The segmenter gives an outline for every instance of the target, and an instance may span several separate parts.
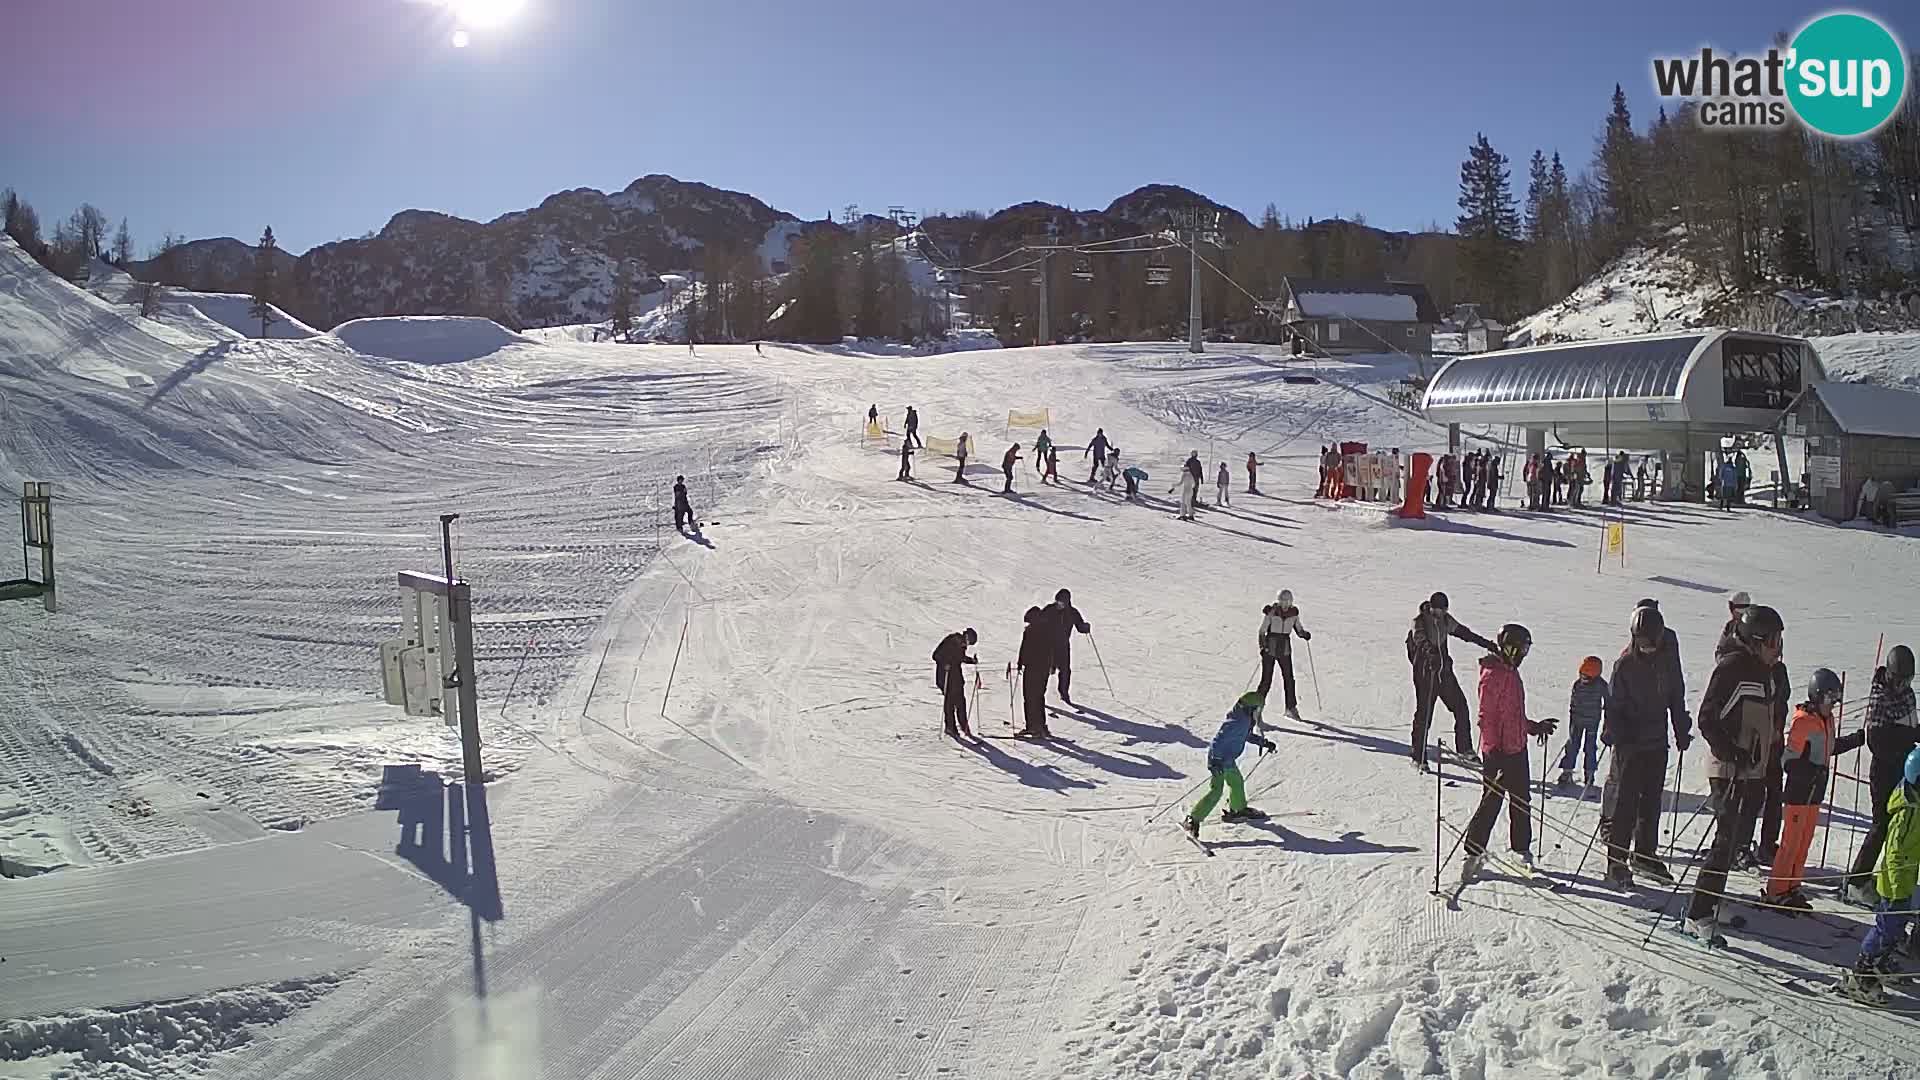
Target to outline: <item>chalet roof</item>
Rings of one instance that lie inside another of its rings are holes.
[[[1442,319],[1424,285],[1416,282],[1401,282],[1327,279],[1287,276],[1283,282],[1306,317],[1346,316],[1352,318],[1381,317],[1362,313],[1367,310],[1384,310],[1377,301],[1369,303],[1367,297],[1410,297],[1414,303],[1414,321],[1437,325]]]
[[[1813,384],[1807,391],[1816,396],[1844,433],[1855,435],[1878,436],[1920,439],[1920,394],[1867,383],[1824,382]]]

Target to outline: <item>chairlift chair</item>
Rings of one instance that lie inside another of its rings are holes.
[[[1146,284],[1150,286],[1164,286],[1170,284],[1172,273],[1171,267],[1166,265],[1150,263],[1146,269]]]
[[[1079,281],[1093,281],[1094,275],[1090,259],[1082,258],[1077,260],[1072,271],[1072,276]]]

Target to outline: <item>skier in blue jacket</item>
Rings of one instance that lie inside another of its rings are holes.
[[[1209,791],[1195,806],[1183,824],[1189,835],[1198,840],[1199,824],[1208,817],[1220,799],[1224,788],[1228,794],[1229,808],[1223,815],[1224,821],[1261,820],[1269,815],[1247,805],[1244,790],[1244,780],[1235,763],[1249,742],[1259,746],[1263,753],[1274,751],[1275,744],[1257,732],[1265,696],[1256,690],[1242,695],[1229,713],[1209,747],[1207,765],[1210,775]]]

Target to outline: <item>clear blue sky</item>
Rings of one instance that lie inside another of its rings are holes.
[[[1454,219],[1458,161],[1481,129],[1521,172],[1534,147],[1559,148],[1573,166],[1586,164],[1614,82],[1625,85],[1638,120],[1654,112],[1648,58],[1702,46],[1751,51],[1829,8],[1768,0],[1580,4],[1237,0],[1169,4],[1132,0],[528,0],[518,17],[454,50],[448,11],[410,0],[10,0],[0,31],[0,178],[33,201],[48,225],[83,199],[130,220],[142,253],[163,231],[253,238],[270,222],[289,251],[380,228],[395,211],[415,206],[485,220],[573,186],[615,190],[651,171],[744,191],[807,219],[854,202],[873,211],[897,203],[922,212],[992,209],[1031,198],[1091,209],[1149,181],[1186,185],[1256,216],[1269,200],[1294,219],[1363,213],[1376,226],[1407,229]],[[1860,7],[1891,22],[1909,48],[1920,47],[1920,4]]]

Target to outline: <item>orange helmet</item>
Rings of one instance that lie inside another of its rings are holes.
[[[1580,676],[1589,678],[1598,677],[1602,674],[1603,666],[1600,657],[1590,655],[1584,658],[1579,668]]]

